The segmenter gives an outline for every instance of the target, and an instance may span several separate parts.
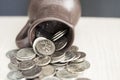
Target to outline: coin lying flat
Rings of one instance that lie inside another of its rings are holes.
[[[18,51],[20,49],[13,49],[15,50],[8,51],[6,54],[6,55],[8,58],[12,58],[14,55],[15,57],[15,55]]]
[[[56,74],[56,76],[60,78],[61,79],[69,79],[78,77],[78,74],[71,73],[69,72],[65,69],[61,70],[59,70]]]
[[[86,57],[86,53],[82,52],[77,52],[81,54],[81,55],[78,59],[73,61],[74,62],[80,62],[84,61]]]
[[[28,60],[30,61],[23,61],[18,64],[19,71],[20,70],[27,70],[33,68],[35,66],[35,62],[32,60]]]
[[[73,60],[75,60],[73,59],[77,56],[72,52],[69,52],[69,51],[65,53],[65,57],[64,60],[60,61],[61,62],[69,62]]]
[[[49,65],[42,67],[41,74],[39,76],[40,80],[41,79],[48,76],[53,76],[54,75],[56,71],[54,67],[50,65]]]
[[[38,57],[34,59],[34,60],[36,64],[36,65],[40,66],[44,66],[49,64],[51,61],[51,57],[47,56],[43,56],[45,57]]]
[[[84,71],[84,70],[89,68],[90,67],[90,63],[88,61],[84,61],[82,62],[76,63],[72,63],[72,62],[67,65],[66,69],[70,72],[74,73],[78,73]]]
[[[51,55],[52,60],[51,63],[55,63],[60,61],[64,59],[65,57],[65,53],[61,52],[55,52],[55,53]]]
[[[8,79],[11,80],[19,80],[23,78],[23,76],[20,71],[11,71],[13,72],[9,72],[7,76]]]
[[[55,43],[56,51],[57,51],[61,50],[67,45],[68,41],[66,37],[61,37],[61,38],[54,42]]]
[[[10,58],[11,63],[12,63],[16,65],[18,65],[20,61],[17,60],[15,56],[14,56]]]
[[[76,52],[80,49],[78,47],[73,45],[72,47],[71,45],[71,49],[70,47],[69,51],[74,52]]]
[[[33,44],[33,48],[35,52],[39,55],[43,54],[44,55],[49,55],[53,54],[55,50],[55,46],[53,42],[43,37],[40,37],[36,39],[35,40]]]
[[[42,79],[40,80],[61,80],[59,78],[55,77],[46,77]]]
[[[20,50],[19,50],[16,55],[16,58],[21,61],[29,60],[33,60],[31,59],[35,58],[36,54],[34,52],[32,48],[24,48]]]
[[[24,70],[22,71],[22,75],[26,78],[31,78],[29,79],[37,77],[40,75],[41,71],[41,67],[37,66],[36,66],[33,68],[28,70]]]
[[[9,69],[13,71],[17,71],[18,69],[18,65],[12,64],[14,63],[9,63],[8,66]]]

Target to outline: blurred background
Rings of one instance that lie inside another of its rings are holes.
[[[82,16],[86,16],[97,17],[120,17],[120,0],[81,0],[82,10]],[[30,0],[0,0],[0,16],[25,16],[27,15],[27,11],[29,3]]]

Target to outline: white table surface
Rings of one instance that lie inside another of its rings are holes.
[[[91,68],[84,72],[83,78],[84,77],[86,77],[91,79],[92,80],[120,80],[120,19],[114,18],[81,18],[75,29],[76,29],[75,33],[76,35],[74,43],[75,45],[79,46],[81,52],[82,51],[83,51],[87,53],[87,59],[91,64]],[[9,59],[6,58],[6,52],[12,49],[13,49],[17,48],[15,42],[15,38],[18,33],[25,24],[27,22],[28,18],[26,17],[0,17],[0,80],[7,80],[6,77],[6,76],[9,71],[9,70],[7,66],[9,62]]]

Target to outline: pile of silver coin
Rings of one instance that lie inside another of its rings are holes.
[[[40,37],[36,38],[33,44],[32,48],[15,49],[7,52],[6,55],[10,60],[10,62],[8,65],[9,69],[11,70],[8,74],[7,76],[9,80],[68,80],[72,79],[76,80],[77,77],[79,77],[79,73],[83,72],[84,71],[90,67],[90,66],[89,62],[85,60],[86,56],[86,53],[82,52],[80,52],[78,47],[76,46],[71,46],[71,47],[68,51],[64,52],[62,52],[58,51],[62,49],[66,46],[67,42],[65,37],[62,36],[65,34],[66,30],[63,31],[58,32],[53,36],[52,40],[50,40],[44,37]],[[57,41],[58,40],[63,40],[63,43],[59,44],[54,43],[53,41]],[[65,39],[60,39],[63,38]]]

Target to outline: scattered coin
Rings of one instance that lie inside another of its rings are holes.
[[[34,59],[34,60],[36,64],[36,65],[40,66],[44,66],[49,64],[51,61],[51,57],[47,56],[43,56],[45,57],[38,57]]]
[[[32,48],[24,48],[20,50],[19,50],[16,55],[16,58],[21,61],[32,60],[34,57],[35,59],[36,54],[34,52]]]
[[[18,51],[20,49],[13,49],[15,50],[8,51],[6,54],[6,55],[9,59],[13,57],[14,55],[15,57],[15,55]]]
[[[90,67],[90,63],[88,61],[84,61],[82,62],[76,63],[72,63],[72,62],[67,65],[66,69],[70,72],[74,73],[78,73],[84,71],[84,70],[89,68]]]
[[[80,49],[78,47],[73,45],[72,47],[71,45],[71,49],[70,47],[69,51],[74,52],[76,52]]]
[[[71,73],[69,72],[65,69],[57,71],[56,76],[60,78],[61,79],[66,79],[64,78],[70,79],[78,77],[78,74]]]
[[[66,37],[63,37],[54,42],[56,48],[56,52],[57,51],[61,50],[67,45],[68,41]]]
[[[16,65],[18,65],[20,61],[17,60],[15,56],[14,56],[10,58],[11,63],[12,63]]]
[[[9,69],[13,71],[17,71],[18,69],[18,65],[12,64],[14,63],[9,63],[8,66]]]
[[[75,55],[75,59],[74,57],[73,62],[74,60],[78,60],[80,58],[81,54],[80,52],[73,52]]]
[[[40,80],[61,80],[59,78],[55,77],[46,77],[42,79]]]
[[[28,70],[34,67],[35,66],[35,62],[32,60],[28,60],[30,61],[23,61],[18,64],[18,69],[21,70]]]
[[[19,71],[11,71],[13,72],[9,72],[7,76],[8,79],[11,80],[19,80],[23,78],[23,76],[21,72]]]
[[[78,78],[75,80],[91,80],[88,78]]]
[[[41,67],[37,66],[36,66],[33,68],[28,70],[24,70],[22,71],[22,75],[26,78],[27,78],[31,79],[39,76],[41,72]]]
[[[64,59],[65,57],[65,53],[61,52],[55,52],[55,53],[51,55],[52,60],[51,63],[55,63],[60,61]]]
[[[39,55],[43,54],[44,55],[49,55],[53,54],[55,50],[55,46],[53,42],[43,37],[40,37],[36,39],[35,40],[33,44],[33,48],[35,52]]]

